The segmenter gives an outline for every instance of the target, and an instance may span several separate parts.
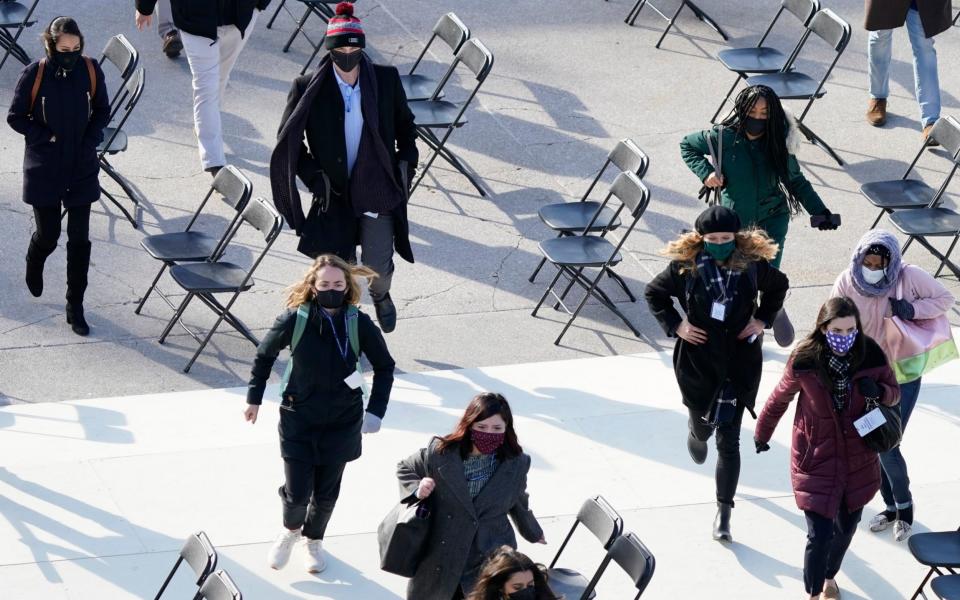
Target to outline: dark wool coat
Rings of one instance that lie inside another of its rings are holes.
[[[85,59],[81,58],[65,77],[57,77],[57,67],[48,59],[32,112],[30,108],[31,93],[39,67],[39,61],[30,64],[22,72],[6,119],[10,126],[26,138],[23,165],[23,202],[40,207],[57,205],[62,201],[65,207],[74,207],[92,203],[100,197],[98,146],[103,141],[103,131],[109,120],[109,100],[103,73],[95,61],[96,93],[90,98],[91,83]]]
[[[331,317],[337,329],[336,336],[315,302],[311,306],[309,320],[292,358],[294,364],[286,391],[282,399],[279,428],[282,458],[318,464],[333,464],[355,460],[361,453],[361,428],[364,409],[361,389],[352,389],[343,381],[355,370],[356,358],[349,346],[342,312]],[[374,372],[372,389],[366,410],[380,418],[384,417],[393,381],[394,363],[380,331],[366,314],[359,312],[358,317],[358,340],[361,353],[370,361]],[[247,404],[261,405],[265,386],[280,350],[290,346],[296,321],[296,309],[289,309],[279,316],[258,347],[248,388]],[[348,347],[346,360],[337,347],[338,339],[340,344]]]
[[[457,446],[438,454],[436,438],[429,445],[399,463],[397,471],[402,499],[415,492],[421,479],[431,476],[437,484],[430,497],[432,501],[431,526],[425,554],[407,588],[407,600],[451,600],[459,584],[466,583],[464,591],[469,593],[484,558],[489,552],[504,544],[516,548],[516,536],[507,518],[509,514],[520,534],[529,542],[538,542],[543,536],[543,531],[529,507],[526,484],[531,458],[525,454],[502,461],[476,498],[470,497],[464,472],[464,466]]]
[[[738,281],[738,293],[723,322],[710,318],[713,300],[699,274],[687,270],[681,273],[682,262],[672,261],[665,270],[646,285],[645,296],[651,312],[668,336],[677,338],[673,355],[675,375],[686,407],[705,412],[719,393],[728,376],[737,390],[737,401],[750,410],[754,406],[761,375],[762,347],[760,340],[751,343],[736,338],[753,316],[770,325],[782,306],[789,284],[785,275],[765,261],[756,262],[756,290],[747,271],[740,274]],[[707,331],[707,341],[699,345],[692,344],[676,336],[676,331],[683,319],[673,303],[676,298],[691,324]],[[686,294],[689,279],[694,279],[689,300]],[[762,293],[758,307],[756,303],[758,291]]]
[[[869,31],[895,29],[904,26],[908,10],[910,10],[911,0],[865,0],[865,29]],[[951,12],[951,0],[916,0],[921,19],[926,37],[931,38],[951,28],[953,16]]]
[[[171,0],[171,9],[173,21],[176,28],[196,36],[205,37],[213,40],[217,40],[217,28],[219,24],[227,24],[236,25],[243,36],[252,19],[253,9],[265,10],[271,0]],[[137,11],[145,15],[153,14],[157,0],[136,0]],[[221,6],[224,10],[221,14]]]
[[[849,512],[857,511],[869,502],[880,488],[880,467],[877,453],[869,448],[858,435],[853,422],[865,414],[865,400],[858,388],[858,380],[868,376],[877,380],[882,392],[881,401],[887,403],[899,400],[899,386],[882,350],[872,339],[867,338],[867,349],[864,361],[852,376],[852,394],[845,410],[838,414],[834,407],[829,385],[821,380],[815,365],[789,361],[781,380],[768,399],[759,417],[755,439],[765,443],[770,440],[779,421],[795,396],[799,393],[793,427],[791,459],[791,479],[797,505],[802,510],[814,512],[828,518],[836,518],[844,496]]]

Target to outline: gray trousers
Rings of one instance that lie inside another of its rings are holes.
[[[153,14],[157,22],[158,32],[161,38],[171,31],[175,29],[173,22],[170,0],[158,0]]]
[[[380,214],[376,219],[363,214],[360,218],[360,230],[361,264],[373,269],[379,276],[370,283],[369,288],[370,296],[374,302],[380,301],[390,290],[394,268],[393,256],[394,252],[393,216],[386,214]]]

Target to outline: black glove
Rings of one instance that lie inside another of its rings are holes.
[[[822,231],[831,230],[835,230],[839,227],[830,220],[832,214],[827,208],[821,215],[828,218],[822,222],[818,225],[818,229]]]
[[[913,320],[915,316],[915,310],[911,303],[902,299],[889,298],[893,315],[906,320]]]
[[[880,398],[881,390],[876,380],[871,377],[865,377],[858,380],[858,388],[860,392],[866,399],[877,400]]]
[[[770,450],[769,444],[765,442],[761,442],[760,440],[755,438],[754,440],[755,444],[756,451],[758,454],[766,451]]]

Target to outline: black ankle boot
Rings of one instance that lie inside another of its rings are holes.
[[[732,542],[732,536],[730,530],[730,521],[732,506],[724,503],[718,503],[718,510],[713,527],[713,539],[717,541],[723,541]]]
[[[84,317],[83,304],[84,293],[87,286],[87,276],[90,259],[91,242],[67,241],[67,269],[66,318],[72,329],[77,335],[85,336],[89,334],[89,327]]]
[[[87,336],[89,333],[89,327],[85,319],[82,305],[74,305],[70,303],[66,303],[66,322],[71,325],[72,331],[76,334],[82,336]]]
[[[46,258],[55,250],[57,244],[47,247],[43,246],[37,242],[36,237],[32,235],[26,256],[26,272],[25,281],[28,289],[34,297],[41,297],[43,290],[43,271]]]

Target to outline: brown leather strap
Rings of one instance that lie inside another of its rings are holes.
[[[86,64],[90,82],[90,97],[92,101],[95,96],[97,84],[96,79],[96,74],[93,61],[90,57],[84,56]]]
[[[46,59],[40,59],[39,65],[32,88],[29,112],[32,114],[42,81],[46,62]]]

